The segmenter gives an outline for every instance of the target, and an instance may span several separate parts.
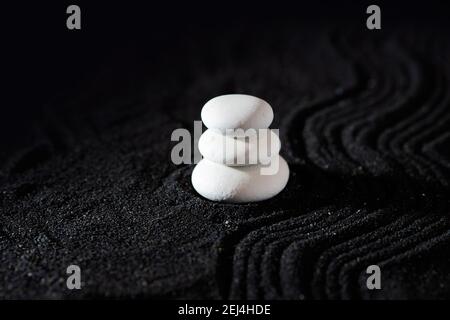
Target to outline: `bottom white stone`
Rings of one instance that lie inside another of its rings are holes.
[[[196,166],[193,171],[191,179],[194,189],[201,195],[209,200],[235,203],[252,202],[266,200],[276,195],[283,190],[287,183],[289,178],[289,168],[285,160],[279,155],[279,166],[275,173],[271,175],[264,175],[260,173],[263,166],[259,165],[246,166],[242,167],[231,167],[221,164],[216,163],[206,159],[202,159]]]

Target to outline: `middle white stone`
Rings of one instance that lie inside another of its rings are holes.
[[[203,157],[211,161],[229,166],[241,166],[261,164],[266,165],[270,163],[272,158],[278,155],[280,150],[281,144],[278,135],[271,129],[234,129],[226,130],[225,134],[222,129],[207,129],[201,136],[198,144],[199,150]]]

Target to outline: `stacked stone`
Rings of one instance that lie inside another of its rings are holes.
[[[281,144],[277,134],[268,128],[273,120],[273,111],[270,105],[265,101],[253,96],[238,94],[217,96],[206,103],[201,112],[201,117],[204,124],[208,129],[202,135],[199,140],[199,150],[204,158],[195,167],[192,174],[192,185],[198,193],[209,200],[235,203],[252,202],[266,200],[276,195],[283,190],[287,183],[289,176],[289,168],[286,162],[279,154]]]

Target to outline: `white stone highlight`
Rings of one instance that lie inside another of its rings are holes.
[[[273,120],[273,111],[270,105],[265,101],[259,98],[253,96],[241,94],[230,94],[218,96],[212,99],[207,102],[202,109],[201,116],[203,122],[207,128],[213,128],[222,130],[239,128],[246,129],[252,128],[257,129],[264,129],[269,127]]]
[[[207,129],[201,136],[198,144],[199,150],[203,157],[211,161],[218,163],[225,164],[229,166],[238,166],[260,164],[269,164],[272,158],[278,155],[280,150],[281,144],[278,135],[273,131],[269,129],[257,129],[237,130],[227,130],[224,135],[220,129]]]
[[[278,155],[279,167],[276,174],[272,175],[265,175],[261,174],[262,165],[258,165],[234,167],[228,166],[204,159],[199,162],[194,169],[191,177],[193,186],[198,193],[209,200],[216,201],[223,201],[233,203],[239,203],[260,201],[268,199],[276,195],[283,190],[287,183],[289,178],[289,168],[285,160]]]

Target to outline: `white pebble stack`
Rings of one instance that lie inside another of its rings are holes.
[[[194,168],[191,179],[194,189],[201,195],[209,200],[233,203],[240,203],[260,201],[268,199],[276,195],[283,190],[289,180],[289,168],[286,162],[279,154],[281,144],[277,134],[268,128],[273,120],[273,110],[267,102],[254,96],[239,94],[230,94],[216,97],[208,101],[204,106],[201,112],[202,121],[208,129],[201,136],[199,142],[199,150],[204,158]],[[256,129],[257,134],[256,139],[241,140],[238,134],[230,134],[229,129]],[[277,164],[277,170],[271,174],[261,174],[270,164]],[[249,154],[257,154],[257,161],[249,163]],[[246,159],[241,163],[236,159]],[[266,150],[269,144],[271,150]],[[265,133],[260,136],[259,132]],[[263,150],[257,153],[256,150]]]

